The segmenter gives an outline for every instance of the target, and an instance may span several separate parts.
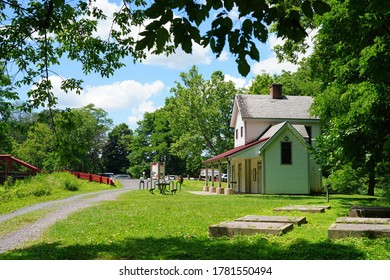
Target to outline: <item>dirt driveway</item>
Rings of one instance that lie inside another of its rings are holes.
[[[24,242],[38,239],[44,231],[57,222],[66,218],[72,213],[94,205],[98,202],[114,200],[120,195],[124,193],[138,188],[139,180],[120,180],[123,186],[123,188],[111,190],[101,191],[73,196],[65,199],[41,203],[23,208],[11,213],[3,215],[0,215],[0,223],[18,216],[43,209],[51,209],[51,211],[42,218],[20,229],[0,237],[0,254],[17,247],[23,244]]]

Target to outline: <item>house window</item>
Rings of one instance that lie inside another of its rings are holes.
[[[290,142],[281,142],[281,164],[283,165],[292,164],[292,143]]]
[[[238,130],[237,128],[235,132],[237,133],[235,133],[236,135],[236,139],[238,139]]]
[[[241,137],[243,137],[243,126],[241,126]]]

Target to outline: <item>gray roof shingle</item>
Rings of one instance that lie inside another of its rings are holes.
[[[251,119],[255,118],[270,119],[317,119],[319,117],[311,116],[309,112],[310,107],[313,101],[313,98],[309,96],[285,96],[281,99],[274,99],[269,95],[246,95],[240,94],[236,96],[237,104],[240,112],[243,119]]]

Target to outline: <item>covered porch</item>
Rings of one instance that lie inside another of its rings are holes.
[[[203,191],[212,193],[223,194],[233,194],[234,192],[243,193],[263,193],[263,165],[262,156],[258,154],[260,149],[269,138],[263,138],[250,143],[237,147],[218,155],[203,162],[207,175],[210,169],[211,171],[211,180],[206,176]],[[223,174],[222,170],[227,170],[227,179],[226,188],[223,187],[221,176],[218,176],[218,180],[214,180],[216,172],[217,169],[219,174]]]

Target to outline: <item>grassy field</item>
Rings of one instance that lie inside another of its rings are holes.
[[[0,214],[10,213],[20,208],[38,203],[65,198],[75,195],[102,190],[111,189],[115,187],[104,184],[100,184],[77,179],[74,175],[66,172],[56,172],[58,173],[46,174],[39,174],[36,176],[22,180],[18,180],[13,183],[6,182],[4,185],[0,185]]]
[[[58,223],[49,229],[40,240],[28,244],[23,248],[0,255],[0,259],[136,259],[156,260],[177,259],[202,260],[243,259],[288,259],[306,260],[341,259],[354,260],[361,259],[390,260],[390,238],[371,239],[367,238],[351,238],[334,241],[327,239],[327,229],[339,217],[346,216],[350,207],[356,205],[376,205],[389,206],[389,202],[382,199],[373,200],[369,197],[354,195],[332,195],[329,204],[324,196],[287,196],[242,194],[230,196],[221,195],[207,196],[190,193],[188,190],[200,190],[203,183],[186,181],[183,190],[174,195],[152,195],[147,190],[132,191],[121,196],[118,201],[103,203],[74,214],[67,219]],[[208,226],[214,224],[238,218],[246,215],[285,215],[306,216],[308,223],[299,227],[281,236],[275,236],[259,234],[254,236],[237,236],[233,238],[209,238],[208,233]],[[293,205],[329,205],[333,207],[324,213],[312,214],[296,212],[273,212],[272,208]]]

